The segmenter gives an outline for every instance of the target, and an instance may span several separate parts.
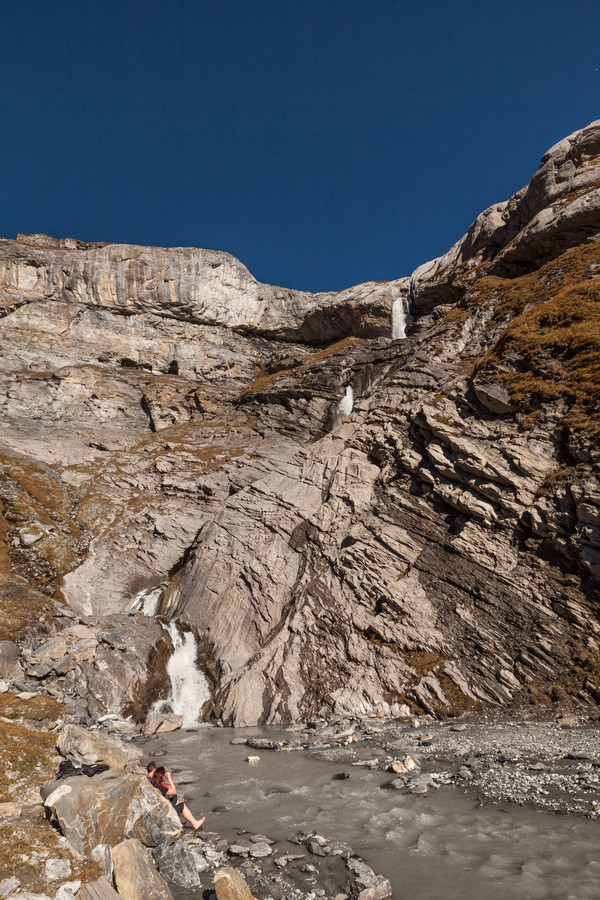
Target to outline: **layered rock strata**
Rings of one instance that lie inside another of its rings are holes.
[[[231,256],[207,251],[91,245],[32,237],[0,242],[1,321],[4,440],[2,484],[5,581],[16,591],[60,589],[71,606],[82,613],[119,612],[138,591],[167,583],[159,612],[190,624],[200,636],[201,656],[216,682],[213,715],[232,725],[300,720],[321,712],[396,713],[405,705],[437,714],[461,711],[480,702],[504,704],[523,696],[541,702],[572,700],[594,706],[600,696],[597,595],[600,572],[600,486],[598,482],[598,360],[600,123],[594,123],[550,149],[527,189],[482,214],[449,254],[417,270],[410,280],[413,321],[406,340],[390,342],[392,304],[409,292],[409,279],[359,286],[334,295],[311,295],[260,285]],[[354,409],[339,404],[352,387]]]

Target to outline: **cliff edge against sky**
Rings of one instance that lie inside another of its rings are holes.
[[[393,282],[363,284],[335,294],[309,294],[258,283],[238,260],[215,251],[90,244],[35,235],[0,241],[0,400],[3,424],[0,452],[0,597],[14,634],[36,620],[56,592],[77,611],[98,615],[125,610],[139,591],[165,585],[159,612],[194,627],[215,693],[211,714],[233,725],[303,720],[323,710],[356,713],[413,709],[452,715],[481,703],[508,704],[515,699],[596,706],[600,699],[598,592],[600,577],[599,395],[600,391],[600,122],[595,122],[549,149],[528,187],[484,212],[450,252]],[[94,659],[62,676],[61,688],[84,697],[96,665]],[[391,313],[405,307],[411,318],[406,339],[391,341]],[[351,388],[354,407],[338,405]]]

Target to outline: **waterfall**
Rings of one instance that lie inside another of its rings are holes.
[[[403,297],[399,297],[394,300],[392,307],[392,340],[404,339],[406,336],[405,330],[406,330],[407,321],[405,300]]]
[[[166,586],[166,582],[155,587],[141,591],[135,596],[129,608],[129,612],[141,611],[144,616],[155,616],[159,608],[160,602],[164,594]]]
[[[154,704],[151,711],[158,713],[168,711],[181,715],[183,719],[183,727],[195,727],[198,723],[198,717],[203,704],[212,696],[205,676],[197,667],[196,662],[197,648],[195,635],[191,631],[183,632],[178,624],[172,621],[165,625],[173,642],[174,649],[166,667],[171,683],[171,693],[167,699],[158,701]]]
[[[345,417],[349,416],[352,412],[354,404],[354,394],[353,389],[350,385],[346,387],[344,395],[337,405],[334,416],[335,424],[336,425],[340,424]]]

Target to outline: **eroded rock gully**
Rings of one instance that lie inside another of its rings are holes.
[[[598,480],[600,123],[596,122],[550,149],[527,189],[483,213],[449,253],[396,282],[361,285],[336,294],[308,294],[259,284],[235,258],[213,251],[87,244],[32,235],[0,241],[2,464],[1,569],[7,595],[42,598],[57,590],[78,614],[119,614],[138,591],[167,582],[160,612],[195,628],[215,685],[212,715],[231,725],[296,721],[324,712],[398,714],[404,704],[436,714],[458,713],[479,703],[507,704],[515,700],[580,703],[592,711],[600,698],[598,583],[600,579],[600,487]],[[390,341],[392,304],[409,297],[412,319],[406,340]],[[341,422],[338,403],[351,386],[355,408]]]

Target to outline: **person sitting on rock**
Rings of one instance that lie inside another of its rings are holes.
[[[169,800],[177,812],[179,814],[191,824],[195,831],[201,828],[205,820],[205,816],[199,820],[195,818],[185,803],[179,801],[174,783],[173,782],[170,773],[166,771],[164,767],[155,767],[150,777],[151,784],[165,797]]]

